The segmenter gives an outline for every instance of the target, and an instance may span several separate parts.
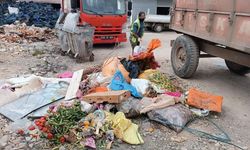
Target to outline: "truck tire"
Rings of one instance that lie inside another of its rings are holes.
[[[183,36],[180,36],[176,39],[172,48],[171,55],[171,61],[172,67],[176,75],[182,78],[190,78],[195,72],[198,66],[199,60],[199,53],[200,53],[197,45],[194,40],[190,37],[186,35],[181,35]]]
[[[154,31],[159,33],[160,32],[164,31],[163,30],[163,25],[159,24],[156,24],[154,27]]]
[[[244,75],[250,72],[250,68],[236,63],[226,60],[225,61],[225,62],[229,70],[234,73],[241,75]]]

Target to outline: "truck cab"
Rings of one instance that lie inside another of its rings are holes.
[[[126,34],[126,27],[127,27],[126,23],[128,18],[127,14],[131,14],[130,10],[132,9],[132,3],[127,1],[128,0],[62,0],[61,7],[61,11],[65,13],[69,12],[73,9],[77,9],[80,13],[79,23],[82,24],[89,24],[96,28],[95,29],[93,40],[94,45],[95,44],[116,43],[125,42],[127,41]]]

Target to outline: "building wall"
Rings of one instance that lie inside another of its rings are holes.
[[[160,7],[171,7],[172,3],[173,0],[157,0],[157,6]]]
[[[133,6],[132,19],[130,20],[134,21],[137,17],[138,13],[141,11],[143,11],[147,13],[149,12],[151,14],[157,14],[157,7],[171,7],[172,3],[173,0],[133,0]]]
[[[157,6],[157,0],[133,0],[133,4],[132,17],[133,22],[137,17],[138,13],[141,11],[143,11],[147,13],[149,10],[150,12],[150,14],[156,14]]]

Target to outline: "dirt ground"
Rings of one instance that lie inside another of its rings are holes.
[[[229,72],[223,60],[219,58],[200,59],[200,63],[196,73],[192,79],[187,80],[179,79],[182,83],[188,87],[196,87],[202,90],[219,95],[224,96],[223,111],[221,114],[212,114],[208,117],[225,131],[230,137],[233,143],[245,149],[250,149],[250,123],[250,75],[243,76],[239,76]],[[78,63],[73,59],[67,56],[61,56],[58,41],[54,40],[47,43],[34,43],[21,47],[14,44],[8,45],[4,47],[1,43],[0,50],[0,79],[3,79],[31,73],[52,77],[56,74],[66,70],[73,71],[96,64],[100,64],[107,58],[113,56],[123,56],[127,57],[130,52],[130,46],[128,42],[122,44],[117,47],[112,45],[100,45],[94,47],[95,62]],[[170,129],[150,121],[147,117],[133,119],[140,127],[140,132],[143,136],[145,142],[143,145],[133,146],[125,144],[115,143],[113,148],[118,150],[127,149],[131,149],[164,150],[168,149],[185,150],[224,150],[231,149],[229,150],[239,149],[233,146],[212,140],[201,138],[190,133],[185,130],[178,134]],[[174,76],[171,66],[170,59],[171,48],[170,45],[170,40],[175,39],[178,35],[173,32],[153,33],[149,32],[144,35],[142,44],[146,47],[150,40],[154,38],[159,38],[162,42],[162,47],[157,50],[155,54],[157,60],[161,66],[160,70]],[[201,119],[195,121],[189,125],[190,128],[203,130],[214,135],[216,132],[212,124],[205,120]],[[9,123],[4,117],[0,117],[0,138],[8,133],[5,129]],[[23,149],[41,149],[43,148],[28,145],[29,148],[19,147],[19,148],[10,141],[3,149]],[[155,130],[151,133],[147,132],[150,127]],[[18,139],[12,136],[10,139]]]

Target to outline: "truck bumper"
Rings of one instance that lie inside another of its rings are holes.
[[[108,34],[102,35],[94,35],[94,44],[108,44],[115,43],[126,42],[127,40],[126,33],[121,33],[123,34],[110,34],[106,35]]]

